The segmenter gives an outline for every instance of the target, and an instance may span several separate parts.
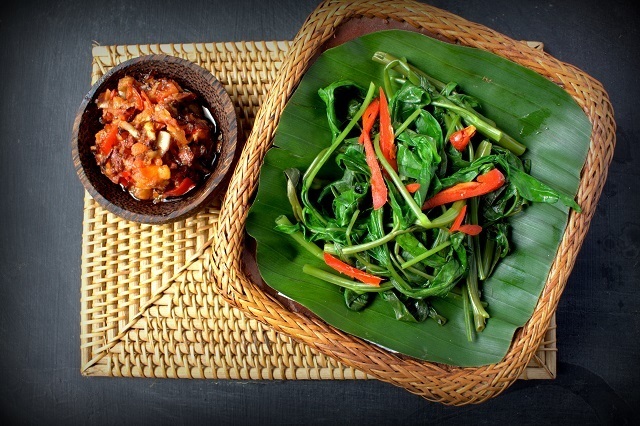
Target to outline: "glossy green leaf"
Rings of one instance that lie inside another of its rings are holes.
[[[283,111],[272,149],[267,153],[261,172],[258,191],[247,220],[247,231],[257,242],[257,260],[262,277],[269,286],[308,308],[325,321],[337,328],[397,352],[424,360],[462,366],[478,366],[500,361],[508,351],[514,332],[530,318],[544,285],[567,222],[568,209],[561,204],[533,204],[511,219],[513,251],[497,265],[494,274],[483,286],[483,299],[491,316],[485,329],[471,342],[467,339],[461,298],[449,297],[430,301],[437,312],[448,320],[444,326],[431,319],[420,323],[397,321],[390,305],[377,297],[365,310],[353,311],[345,306],[343,294],[339,288],[302,273],[304,263],[322,267],[321,261],[300,248],[286,235],[275,231],[275,218],[282,214],[293,217],[286,191],[285,170],[293,167],[305,170],[317,153],[332,142],[324,104],[317,91],[336,81],[348,79],[366,88],[372,80],[377,86],[382,86],[382,65],[370,60],[375,51],[382,50],[406,59],[413,65],[441,81],[458,83],[461,90],[479,101],[483,114],[527,147],[524,158],[531,160],[531,174],[546,184],[567,194],[575,195],[590,141],[591,127],[588,119],[571,97],[559,87],[532,71],[485,51],[441,42],[417,33],[393,30],[373,33],[351,41],[323,53],[309,69]]]

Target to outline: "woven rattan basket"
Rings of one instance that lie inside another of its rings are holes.
[[[320,4],[307,20],[293,41],[288,57],[258,114],[251,134],[244,148],[221,207],[217,235],[213,241],[212,278],[218,292],[227,302],[278,331],[371,376],[404,388],[427,399],[453,405],[480,403],[501,393],[520,376],[543,339],[584,239],[605,181],[615,144],[615,124],[608,96],[599,82],[577,69],[523,43],[506,37],[490,29],[428,5],[407,1],[363,1],[349,2],[330,0]],[[583,210],[582,214],[572,213],[544,288],[531,318],[515,335],[509,351],[501,362],[476,368],[460,368],[420,361],[396,355],[377,346],[341,332],[318,319],[289,309],[268,293],[245,272],[243,261],[245,246],[245,222],[264,156],[270,146],[282,112],[290,96],[316,55],[340,38],[349,38],[377,29],[381,25],[418,30],[448,41],[489,51],[529,68],[564,88],[582,108],[592,124],[592,135],[588,155],[583,168],[577,199]]]

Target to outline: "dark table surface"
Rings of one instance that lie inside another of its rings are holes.
[[[431,4],[490,27],[514,39],[543,41],[548,53],[581,69],[603,83],[610,96],[617,121],[617,145],[601,200],[557,311],[558,377],[554,380],[518,381],[501,395],[481,405],[450,408],[427,401],[391,385],[376,381],[262,381],[87,378],[80,375],[80,273],[83,189],[73,170],[70,154],[70,133],[76,110],[90,85],[92,45],[205,42],[291,39],[317,4],[316,0],[263,1],[115,1],[35,2],[8,0],[0,11],[0,251],[0,419],[23,424],[191,424],[208,422],[225,424],[284,423],[424,423],[461,424],[513,422],[582,424],[631,423],[638,420],[640,401],[640,225],[637,190],[639,157],[638,102],[640,96],[637,9],[630,1],[535,1],[485,0],[457,1],[433,0]]]

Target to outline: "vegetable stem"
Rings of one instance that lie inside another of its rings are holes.
[[[420,255],[413,258],[401,264],[401,269],[405,269],[429,257],[447,247],[451,245],[451,241],[447,241],[431,249],[426,251]]]
[[[478,115],[473,113],[468,110],[457,105],[442,96],[437,99],[432,100],[432,105],[447,109],[455,112],[463,118],[467,123],[475,126],[479,132],[488,137],[499,145],[519,156],[525,152],[526,147],[499,129],[487,122]]]
[[[450,208],[449,208],[437,218],[432,220],[431,224],[431,228],[439,227],[443,227],[449,225],[457,216],[462,208],[465,204],[465,200],[458,200],[452,204]]]
[[[412,266],[408,266],[410,267],[404,268],[407,272],[415,274],[420,276],[428,280],[432,281],[435,277],[433,276]]]
[[[395,134],[398,135],[405,131],[408,127],[411,124],[415,121],[422,111],[422,109],[418,108],[395,130]]]
[[[325,244],[324,248],[324,252],[334,255],[342,254],[343,255],[350,255],[368,250],[385,244],[393,240],[398,235],[404,233],[413,231],[411,228],[407,229],[399,229],[399,227],[395,227],[392,231],[383,236],[382,238],[364,243],[340,248],[337,248],[336,244]]]
[[[474,158],[478,159],[485,156],[490,155],[492,147],[492,143],[487,140],[483,140],[478,146],[476,150]]]
[[[385,65],[387,67],[394,68],[398,65],[411,82],[416,85],[421,85],[422,80],[425,80],[434,87],[438,91],[442,91],[446,86],[444,83],[424,73],[420,70],[404,61],[402,61],[389,53],[378,51],[374,53],[372,59],[375,61]]]
[[[352,216],[352,217],[349,223],[345,232],[345,238],[348,244],[351,245],[351,233],[354,225],[360,212],[361,211],[356,209]]]
[[[376,286],[362,283],[344,278],[316,267],[309,264],[304,264],[302,270],[303,272],[307,274],[323,280],[330,283],[355,291],[363,293],[368,292],[375,292],[377,293],[389,290],[393,288],[393,284],[386,282],[379,285],[381,286]]]
[[[285,171],[287,179],[287,196],[292,208],[293,213],[295,218],[298,222],[304,222],[304,217],[302,207],[298,199],[296,190],[297,182],[299,178],[299,171],[296,169],[290,169]]]
[[[492,257],[492,254],[481,250],[481,239],[479,235],[473,237],[473,248],[475,252],[475,257],[477,264],[477,275],[479,280],[484,281],[488,275],[488,262],[487,258]],[[491,151],[492,145],[489,141],[483,140],[479,145],[474,155],[474,159],[478,159],[485,156],[490,155]],[[470,222],[473,224],[479,225],[479,200],[475,198],[471,200],[471,205]],[[485,238],[485,245],[489,246],[490,239]]]
[[[491,272],[493,260],[495,255],[495,240],[488,238],[485,241],[484,249],[482,252],[482,261],[478,268],[478,278],[482,281],[487,279]]]
[[[474,340],[474,332],[472,322],[472,311],[471,307],[466,283],[462,285],[462,291],[463,311],[467,340],[470,342]]]
[[[469,259],[469,270],[467,278],[467,289],[473,312],[475,327],[478,332],[482,331],[485,327],[485,320],[489,318],[490,316],[484,308],[481,302],[479,293],[477,272],[475,256],[473,250],[471,253],[471,259]],[[471,237],[468,237],[468,244],[472,247]]]
[[[308,242],[300,231],[296,231],[288,234],[292,238],[310,253],[314,256],[324,261],[324,254],[322,250],[312,242]],[[275,221],[277,225],[294,226],[287,217],[283,215],[277,217]]]

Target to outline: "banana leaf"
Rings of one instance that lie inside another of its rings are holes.
[[[508,351],[515,331],[530,318],[544,286],[568,220],[568,209],[560,203],[552,204],[535,203],[527,207],[525,213],[511,218],[511,240],[514,250],[499,263],[490,279],[484,282],[482,295],[491,316],[484,330],[471,342],[467,338],[461,301],[454,298],[436,299],[433,304],[438,313],[449,320],[444,326],[431,319],[418,324],[396,320],[389,304],[378,298],[367,309],[355,312],[346,308],[340,288],[302,273],[302,266],[308,263],[322,268],[321,262],[302,249],[287,236],[275,230],[275,218],[282,214],[293,217],[286,193],[285,169],[294,167],[304,171],[318,152],[331,143],[331,133],[327,123],[325,107],[317,91],[339,79],[349,79],[366,88],[372,80],[378,86],[382,85],[383,66],[371,60],[374,53],[381,50],[406,59],[412,65],[441,81],[458,83],[461,90],[481,101],[482,113],[527,147],[524,158],[531,160],[531,174],[543,182],[571,196],[576,194],[591,135],[591,125],[584,113],[569,95],[558,86],[529,69],[482,50],[446,43],[409,31],[389,30],[369,34],[328,50],[321,54],[305,74],[283,111],[274,140],[261,169],[258,190],[249,213],[246,230],[257,242],[257,263],[263,280],[276,291],[299,303],[336,328],[396,352],[423,360],[458,366],[479,366],[499,362]]]

